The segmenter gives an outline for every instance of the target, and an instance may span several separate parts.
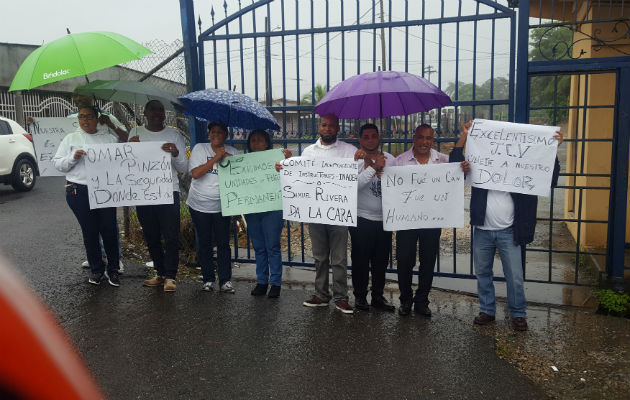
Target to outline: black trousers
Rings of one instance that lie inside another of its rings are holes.
[[[136,206],[138,219],[142,227],[145,240],[150,255],[153,261],[157,274],[169,279],[175,279],[177,274],[179,259],[180,204],[179,193],[175,191],[173,194],[174,204],[151,205],[145,206]],[[162,237],[164,240],[164,249],[162,245]]]
[[[94,209],[90,209],[88,191],[86,185],[77,184],[68,181],[66,187],[66,199],[67,203],[73,212],[81,228],[84,245],[91,272],[100,274],[105,271],[105,267],[99,241],[99,234],[102,238],[108,262],[107,271],[119,270],[118,232],[115,207]]]
[[[383,225],[382,221],[373,221],[359,217],[357,221],[357,227],[349,227],[352,246],[351,255],[353,292],[356,297],[366,297],[368,292],[369,273],[372,273],[372,286],[371,288],[372,296],[378,295],[382,295],[385,283],[385,276],[391,248],[392,237],[392,233],[383,230]]]
[[[435,229],[420,229],[400,231],[397,232],[396,246],[396,252],[400,298],[401,303],[409,303],[413,302],[426,305],[429,305],[428,295],[432,285],[434,269],[440,244],[441,228]],[[417,292],[413,297],[412,283],[413,271],[416,264],[416,253],[417,251],[420,263],[419,270],[419,280]]]

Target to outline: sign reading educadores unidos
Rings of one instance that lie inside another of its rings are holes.
[[[270,150],[236,155],[228,157],[222,162],[217,164],[222,215],[228,216],[278,210],[282,210],[282,200],[279,174],[275,169],[276,162],[285,159],[281,149]]]
[[[315,158],[293,157],[281,162],[283,168],[280,175],[282,191],[283,218],[292,221],[333,225],[356,226],[357,208],[358,163],[352,159],[340,158]]]

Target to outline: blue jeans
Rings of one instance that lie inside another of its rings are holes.
[[[264,212],[245,215],[248,235],[252,242],[255,251],[257,283],[264,285],[281,286],[282,276],[282,260],[280,238],[284,222],[282,218],[282,210]]]
[[[480,304],[480,311],[494,317],[496,311],[493,278],[493,265],[495,253],[498,248],[506,282],[508,306],[511,318],[526,317],[526,302],[524,290],[524,281],[522,263],[521,246],[514,243],[513,229],[509,228],[497,231],[485,230],[475,227],[473,241],[473,251],[474,265],[477,278],[478,296]]]
[[[197,211],[189,207],[190,212],[195,228],[197,240],[197,254],[198,262],[201,267],[204,282],[215,282],[215,276],[214,265],[212,261],[212,241],[215,241],[217,248],[217,264],[219,283],[220,286],[231,279],[232,269],[230,257],[229,234],[231,218],[222,216],[221,212],[213,213],[206,213]]]

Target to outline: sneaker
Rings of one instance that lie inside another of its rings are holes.
[[[124,265],[122,261],[123,260],[119,260],[119,271],[118,269],[119,274],[123,274],[124,272]]]
[[[234,294],[235,292],[235,290],[232,285],[231,281],[226,281],[220,288],[220,292],[225,293],[229,293]]]
[[[88,281],[90,284],[99,285],[104,275],[103,273],[92,273],[89,278]]]
[[[164,288],[162,289],[166,292],[174,292],[176,289],[176,283],[174,279],[165,279],[164,284]]]
[[[516,317],[511,319],[513,329],[517,331],[527,331],[528,329],[528,324],[526,318],[520,317]]]
[[[314,294],[310,299],[303,302],[303,305],[309,307],[324,307],[328,306],[328,302],[323,300]]]
[[[113,270],[113,271],[108,272],[107,276],[109,284],[115,287],[119,287],[120,286],[119,273],[117,270]]]
[[[256,284],[256,286],[252,289],[251,294],[253,296],[261,296],[266,294],[267,293],[268,285],[262,284]]]
[[[81,266],[84,268],[89,268],[89,263],[86,259],[86,261],[82,262]]]
[[[160,286],[164,285],[165,281],[165,277],[157,275],[152,278],[147,280],[143,280],[143,286],[152,287]]]
[[[202,290],[205,291],[209,292],[213,292],[215,288],[215,282],[213,282],[207,281],[209,282],[204,282],[202,286]]]
[[[270,298],[277,298],[280,296],[281,286],[278,286],[272,285],[269,291],[268,296]]]
[[[339,300],[335,302],[335,308],[345,314],[353,314],[353,309],[351,305],[349,304],[347,300]]]
[[[486,325],[491,323],[495,321],[495,316],[487,314],[483,312],[480,312],[479,315],[474,318],[473,323],[477,325]]]

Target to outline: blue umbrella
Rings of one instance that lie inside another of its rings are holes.
[[[243,94],[232,91],[217,89],[207,89],[189,93],[178,98],[187,108],[184,112],[199,119],[207,121],[221,122],[230,127],[242,128],[248,130],[259,129],[280,130],[280,127],[271,113],[263,106],[253,99]]]

